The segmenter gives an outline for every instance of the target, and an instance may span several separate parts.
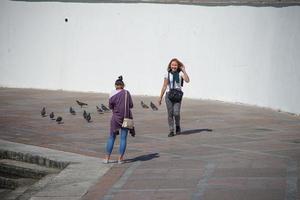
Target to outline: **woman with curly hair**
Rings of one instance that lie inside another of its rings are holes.
[[[170,137],[174,136],[174,122],[176,126],[175,132],[176,130],[176,134],[180,134],[181,130],[180,123],[180,111],[183,94],[182,90],[183,82],[189,83],[190,79],[185,69],[185,67],[182,62],[180,62],[177,58],[173,58],[169,63],[168,65],[167,72],[164,77],[164,80],[159,99],[158,101],[159,105],[161,105],[162,99],[166,91],[165,101],[167,107],[168,117],[169,133],[168,137]]]

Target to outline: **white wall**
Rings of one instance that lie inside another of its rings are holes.
[[[300,6],[282,8],[262,7],[213,7],[182,5],[140,4],[104,4],[45,2],[32,3],[3,0],[0,4],[0,86],[11,87],[22,87],[110,92],[118,75],[123,74],[128,88],[133,94],[159,95],[167,63],[172,57],[177,57],[184,62],[191,78],[191,83],[185,85],[185,96],[195,98],[204,98],[235,102],[240,102],[279,109],[300,114],[300,29]],[[63,21],[67,17],[70,22]]]

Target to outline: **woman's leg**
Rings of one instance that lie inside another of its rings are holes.
[[[174,108],[173,106],[174,110],[174,114],[173,112],[174,115],[176,127],[176,133],[180,133],[181,129],[180,131],[181,127],[180,129],[180,116],[181,102],[177,103],[174,103]]]
[[[126,150],[127,142],[128,129],[126,128],[122,128],[121,131],[120,142],[120,146],[119,151],[120,155],[119,160],[122,161]]]
[[[112,152],[116,136],[115,134],[110,134],[110,135],[107,141],[106,148],[106,160],[108,161],[110,158],[110,156]]]
[[[173,113],[174,115],[174,110],[173,103],[169,100],[168,96],[168,92],[165,97],[165,99],[168,115],[168,122],[170,133],[173,132],[174,132],[174,118]]]

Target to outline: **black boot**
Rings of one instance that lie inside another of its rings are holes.
[[[176,135],[179,135],[181,133],[181,129],[180,126],[176,126]]]
[[[174,136],[174,132],[172,131],[171,131],[168,136],[169,137],[173,137]]]

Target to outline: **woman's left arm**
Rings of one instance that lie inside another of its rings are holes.
[[[182,65],[181,70],[183,73],[183,78],[186,83],[189,83],[190,81],[190,77],[189,79],[188,73],[187,75],[184,65],[183,67]]]

